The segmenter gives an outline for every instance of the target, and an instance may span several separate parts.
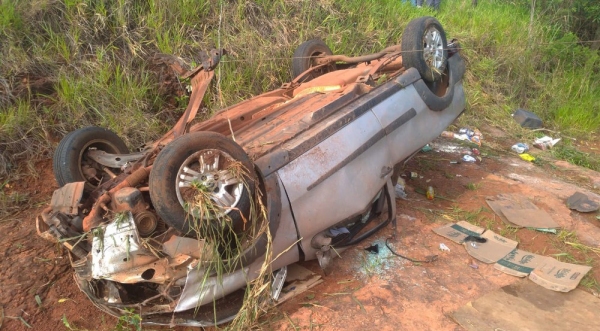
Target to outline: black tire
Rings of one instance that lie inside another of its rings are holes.
[[[103,128],[91,126],[72,131],[61,140],[53,156],[53,171],[59,186],[61,187],[68,183],[84,181],[86,182],[84,190],[91,193],[99,183],[92,179],[88,179],[84,176],[83,167],[91,167],[95,169],[99,175],[95,177],[103,178],[108,175],[93,162],[86,159],[85,152],[91,148],[96,148],[104,151],[108,153],[119,154],[128,154],[129,150],[123,140],[113,132]],[[119,173],[121,169],[112,169],[113,172]]]
[[[433,17],[426,17],[415,18],[410,21],[403,33],[401,45],[402,53],[402,60],[405,68],[413,68],[417,69],[423,79],[428,82],[434,82],[439,80],[446,68],[448,56],[446,35],[444,30],[438,20]],[[435,38],[433,43],[429,42],[430,38],[426,39],[430,32],[439,33],[439,38]],[[436,54],[435,58],[431,56],[432,52]]]
[[[314,66],[314,58],[325,55],[333,55],[331,50],[322,40],[318,39],[314,39],[303,42],[296,50],[293,55],[292,64],[293,78],[297,77],[304,72]],[[308,81],[314,78],[319,75],[316,73],[308,77],[303,81]]]
[[[241,146],[223,135],[213,132],[196,132],[181,136],[165,147],[158,155],[153,165],[149,180],[150,198],[157,213],[164,221],[185,235],[191,237],[197,237],[203,234],[197,233],[198,224],[194,224],[194,220],[191,214],[186,211],[179,199],[178,194],[182,197],[185,192],[177,189],[180,171],[185,162],[195,154],[207,150],[217,150],[226,154],[245,168],[244,184],[234,209],[229,210],[228,215],[231,219],[231,229],[236,233],[242,233],[245,229],[244,224],[250,214],[251,204],[250,194],[254,194],[256,176],[252,162]],[[219,228],[218,222],[211,222],[210,226]]]

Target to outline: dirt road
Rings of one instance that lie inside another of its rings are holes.
[[[497,155],[484,147],[482,162],[454,164],[449,162],[460,158],[458,154],[434,151],[419,154],[406,165],[406,172],[417,172],[417,178],[405,177],[408,200],[397,200],[398,240],[389,244],[399,253],[419,259],[429,255],[438,255],[437,261],[430,263],[413,263],[393,255],[385,247],[385,239],[392,235],[392,228],[388,228],[360,245],[346,250],[334,261],[333,274],[324,277],[323,283],[274,309],[261,319],[259,328],[269,330],[462,330],[447,314],[486,293],[518,280],[483,263],[473,261],[462,247],[433,233],[432,229],[448,222],[467,220],[518,241],[521,249],[548,256],[556,254],[566,262],[590,263],[594,267],[579,287],[597,295],[600,277],[600,258],[592,251],[574,247],[564,243],[580,241],[585,246],[598,248],[600,244],[600,223],[595,214],[583,214],[569,210],[563,201],[577,190],[587,193],[600,202],[600,174],[572,166],[564,162],[553,162],[539,167],[510,154]],[[12,188],[30,193],[32,209],[24,211],[1,223],[0,232],[5,236],[0,245],[0,301],[4,315],[1,330],[35,330],[113,330],[118,321],[95,308],[75,286],[65,252],[36,236],[33,219],[42,206],[48,202],[56,185],[51,175],[50,161],[38,164],[43,170],[38,178],[29,178]],[[546,234],[526,229],[510,229],[490,211],[485,202],[485,197],[502,193],[520,193],[530,198],[532,202],[549,213],[565,229],[557,235]],[[435,188],[437,198],[429,202],[422,193],[429,185]],[[380,254],[368,253],[363,247],[379,244]],[[303,266],[321,274],[316,262],[305,262]],[[441,242],[450,248],[449,253],[438,250]]]

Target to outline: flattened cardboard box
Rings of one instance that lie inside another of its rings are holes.
[[[470,255],[480,261],[486,263],[495,263],[504,257],[516,248],[518,244],[517,242],[501,236],[488,229],[481,236],[482,238],[486,238],[487,242],[483,243],[471,242],[464,243],[465,248]]]
[[[526,277],[538,266],[546,262],[547,257],[518,249],[516,248],[509,253],[495,264],[494,268],[508,274],[520,277]]]
[[[591,268],[588,266],[584,266],[561,262],[548,257],[545,262],[537,267],[530,273],[529,278],[537,284],[551,290],[563,292],[568,292],[576,288],[580,281]]]
[[[516,225],[520,227],[537,228],[542,228],[546,229],[553,228],[558,228],[559,226],[546,211],[538,209],[514,209],[512,208],[508,209],[502,208],[501,211],[505,218],[512,224]]]
[[[455,242],[456,243],[461,244],[466,237],[471,236],[479,237],[486,229],[476,226],[464,221],[461,221],[456,223],[448,224],[433,230],[435,233]]]
[[[538,208],[526,197],[522,195],[518,194],[498,194],[500,195],[486,197],[486,201],[489,207],[506,223],[510,225],[515,225],[512,223],[510,223],[501,210],[512,209],[526,209],[537,210]]]

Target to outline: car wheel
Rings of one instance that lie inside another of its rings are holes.
[[[167,223],[187,236],[193,237],[204,236],[208,231],[219,230],[215,233],[241,233],[246,230],[245,224],[250,214],[251,206],[251,196],[254,192],[256,176],[253,171],[253,164],[243,148],[230,139],[220,134],[212,132],[196,132],[182,136],[166,146],[158,155],[153,165],[149,180],[150,198],[157,213]]]
[[[86,181],[84,191],[90,192],[109,177],[108,173],[98,164],[86,156],[87,152],[92,149],[101,150],[113,154],[128,154],[129,150],[121,138],[111,131],[103,128],[91,126],[72,131],[61,140],[53,156],[53,170],[56,180],[61,187],[68,183]],[[110,168],[110,171],[118,174],[122,170]]]
[[[297,77],[301,74],[315,65],[314,60],[317,57],[325,55],[333,55],[331,50],[321,39],[312,39],[301,44],[295,51],[293,55],[292,63],[293,77]],[[303,81],[305,82],[310,80],[325,72],[316,73],[316,72]]]
[[[403,65],[407,68],[413,68],[417,69],[423,79],[428,82],[433,82],[439,80],[446,68],[448,55],[446,47],[447,43],[445,32],[438,20],[432,17],[420,17],[409,22],[402,36],[402,40],[401,44]]]

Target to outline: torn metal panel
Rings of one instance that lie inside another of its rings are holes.
[[[54,191],[51,201],[52,210],[57,212],[61,212],[70,215],[77,215],[78,213],[79,204],[83,195],[84,190],[85,182],[73,182],[75,183],[70,183]]]

